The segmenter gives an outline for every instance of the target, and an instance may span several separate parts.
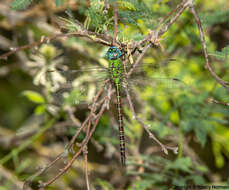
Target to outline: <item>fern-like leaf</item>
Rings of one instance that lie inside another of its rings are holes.
[[[56,5],[56,6],[60,6],[64,5],[64,1],[66,0],[54,0]]]
[[[34,1],[32,0],[14,0],[10,5],[12,9],[17,10],[24,9],[30,4]]]
[[[214,56],[218,59],[221,60],[225,60],[223,61],[227,60],[229,53],[229,46],[227,46],[223,48],[222,49],[219,53],[219,51],[212,52],[214,53],[209,53],[209,55],[213,55]]]
[[[203,27],[208,27],[212,26],[216,24],[225,23],[228,21],[229,17],[229,11],[220,10],[220,11],[211,12],[207,13],[200,14],[200,17]]]

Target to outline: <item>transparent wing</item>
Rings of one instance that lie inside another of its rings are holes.
[[[125,70],[127,74],[134,66],[133,74],[137,75],[135,74],[141,75],[142,73],[146,73],[155,74],[153,73],[162,74],[169,74],[171,72],[169,66],[171,62],[174,62],[179,61],[179,60],[171,58],[169,59],[167,59],[156,62],[157,61],[147,61],[143,63],[138,64],[136,67],[132,64],[126,64],[125,66]]]
[[[46,91],[49,95],[50,100],[49,101],[56,105],[60,106],[71,105],[76,105],[80,104],[89,103],[93,98],[96,93],[96,89],[104,83],[108,76],[107,70],[103,68],[99,67],[92,67],[90,68],[86,68],[78,70],[54,69],[49,69],[44,72],[40,77],[40,84],[44,86]]]
[[[174,95],[184,91],[184,90],[189,88],[187,84],[185,84],[185,82],[174,76],[174,70],[169,70],[174,68],[170,67],[176,65],[176,61],[180,61],[176,59],[166,59],[158,63],[152,62],[148,62],[146,61],[145,63],[141,64],[135,68],[130,76],[126,74],[124,74],[124,79],[123,86],[129,88],[130,92],[136,90],[140,92],[144,92],[148,96],[163,96],[167,95],[172,94]],[[131,70],[131,67],[126,67],[127,73]],[[173,62],[172,64],[170,63]]]
[[[133,79],[125,80],[125,78],[122,84],[123,84],[123,88],[126,88],[131,93],[138,92],[141,94],[143,94],[148,97],[165,96],[174,96],[183,92],[187,89],[188,89],[188,85],[183,82],[183,81],[176,78],[169,78],[165,76],[163,77],[164,76],[160,77],[151,77],[147,78],[139,77]]]

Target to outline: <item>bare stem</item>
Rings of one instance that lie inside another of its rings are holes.
[[[227,106],[229,106],[229,103],[223,102],[221,102],[212,98],[208,98],[207,101],[211,103],[219,104]]]
[[[209,60],[209,57],[207,51],[206,43],[202,27],[201,22],[197,14],[193,5],[190,8],[191,12],[194,16],[196,22],[199,30],[201,42],[203,49],[205,60],[205,68],[207,68],[212,76],[213,78],[227,90],[228,93],[229,91],[229,87],[228,89],[229,82],[223,80],[217,76],[211,67]]]
[[[88,170],[88,160],[87,153],[88,155],[87,146],[85,146],[85,148],[83,152],[84,156],[85,170],[85,176],[86,180],[87,190],[90,190],[89,178],[88,175],[89,177]]]
[[[55,181],[69,169],[72,165],[76,158],[80,155],[83,150],[84,146],[86,146],[89,140],[94,132],[99,121],[102,115],[105,110],[106,104],[106,103],[105,101],[97,116],[97,118],[94,124],[92,129],[89,134],[88,137],[85,138],[79,150],[75,154],[71,160],[67,163],[63,169],[61,169],[59,173],[51,179],[48,181],[42,184],[43,189],[45,187],[46,187],[51,184]]]
[[[114,28],[113,43],[111,44],[115,45],[117,36],[117,32],[118,20],[118,12],[116,2],[113,3],[114,11]]]
[[[133,104],[130,96],[129,93],[128,89],[126,89],[126,91],[128,102],[129,104],[134,117],[141,125],[146,131],[148,134],[150,138],[151,138],[161,146],[162,151],[166,154],[168,154],[168,149],[173,150],[174,153],[177,153],[178,149],[177,147],[173,147],[167,146],[163,144],[157,139],[153,133],[151,133],[149,127],[146,125],[144,123],[140,118],[136,116],[136,112],[135,112]]]
[[[24,46],[18,47],[13,48],[12,50],[4,54],[0,55],[0,59],[6,59],[11,55],[15,53],[26,49],[40,46],[42,44],[47,43],[57,38],[62,37],[69,37],[74,36],[81,37],[85,37],[95,42],[100,43],[104,45],[105,45],[109,46],[110,44],[107,39],[107,36],[88,31],[78,31],[80,32],[66,33],[59,33],[54,35],[50,37],[48,37],[42,36],[40,40],[36,42],[31,43]],[[94,37],[95,36],[97,37]]]

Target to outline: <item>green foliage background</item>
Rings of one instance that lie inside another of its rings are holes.
[[[208,100],[212,98],[224,102],[229,102],[229,97],[225,89],[215,81],[204,67],[205,62],[197,26],[191,14],[186,10],[162,37],[160,42],[164,50],[159,49],[151,49],[142,60],[147,77],[164,75],[181,79],[186,85],[185,90],[155,89],[150,86],[144,90],[136,89],[136,97],[132,97],[137,112],[146,122],[152,131],[163,143],[179,147],[178,154],[174,154],[164,155],[157,144],[152,141],[136,121],[132,117],[127,101],[124,100],[125,128],[127,139],[127,146],[128,166],[125,174],[121,173],[119,161],[119,139],[117,135],[116,109],[113,103],[103,116],[88,147],[89,157],[90,182],[92,189],[126,189],[131,190],[168,189],[175,185],[228,185],[229,181],[229,136],[228,123],[229,107],[212,103]],[[58,107],[50,107],[51,92],[49,84],[38,85],[37,80],[44,70],[59,65],[67,65],[72,68],[80,69],[86,66],[103,66],[107,64],[105,57],[106,47],[81,38],[72,37],[63,39],[58,39],[44,45],[14,54],[6,60],[0,60],[0,186],[0,190],[20,189],[22,181],[26,179],[36,172],[38,167],[44,166],[54,159],[57,154],[64,150],[65,145],[75,132],[76,127],[69,124],[58,127],[60,123],[69,119],[64,111]],[[88,9],[88,2],[83,0],[60,1],[4,0],[0,2],[0,55],[17,46],[21,46],[40,39],[43,35],[48,36],[59,30],[56,21],[61,18],[61,26],[71,32],[81,30],[72,17],[66,14],[64,10],[71,10],[73,16],[82,23],[85,28],[92,31],[113,35],[113,7],[106,10],[102,0],[91,0],[91,5]],[[228,58],[229,2],[225,0],[216,1],[196,0],[195,5],[204,27],[208,50],[214,70],[224,80],[229,81],[229,63]],[[160,20],[181,1],[135,0],[118,0],[117,5],[119,14],[118,39],[125,43],[140,40],[154,28]],[[68,172],[47,189],[86,189],[84,175],[83,158],[80,157]],[[63,167],[63,163],[57,163],[54,168],[34,180],[32,187],[38,189],[37,184],[39,180],[47,181]],[[90,97],[80,96],[76,90],[73,99],[77,98],[88,101],[93,97],[95,85],[86,85],[82,83],[82,87],[91,93]],[[80,105],[76,108],[75,117],[81,123],[89,112],[86,107]],[[84,76],[86,81],[93,80],[93,76]],[[83,132],[79,138],[79,142],[85,137]],[[176,60],[164,64],[165,60],[172,59]],[[72,101],[71,96],[67,101],[71,105]],[[159,65],[159,70],[152,70]]]

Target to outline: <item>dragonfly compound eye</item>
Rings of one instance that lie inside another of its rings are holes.
[[[114,60],[119,58],[122,54],[121,52],[117,47],[113,46],[109,48],[106,54],[106,57],[110,60]]]

